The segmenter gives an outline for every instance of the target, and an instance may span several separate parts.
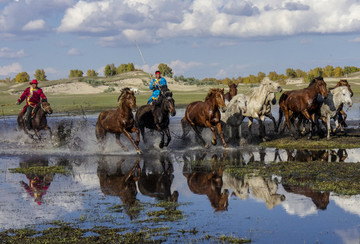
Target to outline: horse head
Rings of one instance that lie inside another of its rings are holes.
[[[262,85],[259,85],[264,87],[266,92],[269,93],[273,93],[282,92],[282,87],[276,82],[269,79],[264,79],[261,84]]]
[[[234,104],[235,102],[237,107],[238,107],[239,111],[242,111],[242,113],[246,113],[247,111],[247,103],[246,96],[244,94],[240,94],[236,96],[232,99],[236,99],[234,100]]]
[[[237,93],[237,87],[238,85],[234,83],[230,83],[232,84],[228,84],[229,90],[230,88],[230,94],[232,91],[235,96]]]
[[[229,192],[226,188],[222,194],[221,192],[220,198],[218,204],[219,205],[215,208],[215,212],[222,211],[227,211],[228,209],[228,204]]]
[[[351,93],[347,87],[339,87],[331,91],[334,93],[334,99],[338,99],[338,103],[346,104],[351,107],[352,105]]]
[[[225,112],[226,110],[226,105],[224,99],[224,89],[210,89],[210,90],[205,100],[210,100],[211,98],[216,105],[221,111],[221,112]]]
[[[52,114],[53,112],[52,107],[51,109],[50,103],[47,102],[45,101],[41,103],[41,108],[44,112],[48,114]]]
[[[323,81],[323,77],[320,76],[318,77],[313,80],[315,88],[316,89],[317,89],[320,94],[324,100],[325,99],[327,98],[327,86],[324,80]]]
[[[136,107],[136,98],[134,92],[129,88],[125,88],[121,90],[121,93],[118,98],[118,102],[119,106],[126,103],[129,107],[131,109],[135,109]]]
[[[161,88],[161,92],[159,98],[159,104],[163,104],[164,108],[165,109],[169,112],[171,116],[175,116],[176,115],[175,102],[173,98],[173,93],[166,87],[168,86],[164,86]]]

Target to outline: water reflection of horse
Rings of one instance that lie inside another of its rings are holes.
[[[333,162],[344,162],[348,156],[346,149],[338,149],[337,151],[335,150],[286,150],[288,157],[287,161],[306,162],[318,161]]]
[[[159,156],[153,155],[150,157],[145,157],[143,166],[138,183],[138,187],[141,194],[151,197],[157,198],[157,200],[177,202],[179,194],[176,190],[171,194],[171,187],[174,176],[173,173],[173,167],[172,163],[168,154],[160,154]]]
[[[286,192],[297,194],[299,195],[303,195],[312,199],[313,203],[315,204],[318,209],[324,210],[326,209],[328,204],[329,204],[329,199],[330,193],[328,192],[315,191],[309,187],[307,186],[299,186],[287,184],[283,184],[283,188],[284,188]]]
[[[226,110],[226,106],[224,100],[224,89],[210,89],[206,97],[204,102],[200,101],[193,102],[188,105],[186,109],[184,118],[181,121],[183,133],[182,138],[185,138],[189,132],[191,127],[195,132],[197,136],[205,147],[208,148],[209,146],[202,137],[200,128],[209,128],[212,132],[213,137],[212,142],[213,146],[217,144],[215,129],[216,128],[219,134],[225,149],[227,146],[223,134],[220,119],[221,115],[219,109],[224,112]]]
[[[232,189],[234,195],[243,200],[248,199],[251,190],[253,197],[260,199],[265,202],[268,209],[273,209],[277,205],[278,205],[285,200],[285,196],[281,194],[277,194],[278,187],[277,183],[269,177],[258,176],[255,174],[247,174],[241,178],[237,178],[226,172],[225,172],[223,176],[223,181],[224,183],[223,188],[228,189]]]
[[[223,180],[222,182],[223,168],[222,163],[218,169],[217,166],[217,156],[215,156],[213,166],[211,170],[202,168],[204,167],[200,165],[201,161],[197,161],[197,164],[194,169],[191,169],[189,173],[187,169],[188,165],[192,162],[187,162],[185,157],[184,160],[184,165],[183,174],[187,179],[187,181],[189,188],[193,193],[201,195],[207,195],[212,207],[214,208],[215,212],[220,211],[227,211],[228,207],[228,201],[229,193],[227,189],[222,192]]]
[[[154,103],[154,105],[145,105],[140,107],[137,111],[135,117],[135,123],[137,128],[139,128],[143,139],[144,143],[146,142],[145,137],[145,128],[148,128],[152,130],[158,130],[161,135],[161,140],[159,146],[160,148],[167,147],[171,141],[171,137],[169,129],[169,125],[170,121],[169,115],[174,116],[176,115],[175,102],[172,97],[173,95],[167,87],[163,87],[160,94],[158,98]],[[166,144],[164,142],[164,134],[166,134],[167,138]]]
[[[140,133],[138,129],[134,126],[134,117],[132,111],[136,106],[136,99],[133,92],[128,88],[123,88],[118,99],[118,108],[115,110],[108,110],[104,111],[99,114],[96,126],[95,133],[99,143],[100,141],[103,145],[107,132],[115,134],[116,138],[116,142],[121,146],[124,151],[127,151],[127,149],[120,141],[120,135],[123,133],[131,142],[136,149],[137,153],[142,153],[138,146],[140,139]],[[137,137],[136,142],[128,132],[137,132]]]
[[[50,138],[52,135],[51,128],[48,126],[46,116],[48,114],[52,114],[53,111],[49,103],[44,101],[40,103],[35,107],[34,112],[33,118],[31,118],[31,127],[34,131],[36,136],[40,139],[39,131],[44,130],[48,130],[50,134]],[[17,121],[19,128],[23,129],[26,134],[31,136],[32,137],[29,133],[27,128],[26,127],[22,111],[18,116]]]
[[[136,206],[137,202],[136,196],[137,194],[136,182],[139,178],[140,172],[140,158],[134,158],[129,156],[125,158],[112,157],[103,157],[99,162],[97,173],[99,179],[101,191],[106,195],[114,196],[118,196],[121,200],[125,207],[126,212],[132,220],[138,216],[139,212],[134,211],[130,211],[130,208]]]

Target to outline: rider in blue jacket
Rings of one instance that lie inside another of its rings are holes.
[[[155,76],[156,78],[152,80],[150,85],[149,88],[151,90],[153,90],[153,92],[150,98],[149,99],[148,104],[152,105],[154,100],[158,100],[157,99],[160,93],[160,89],[162,86],[166,86],[167,84],[166,80],[162,77],[161,76],[160,71],[156,71],[155,74]]]

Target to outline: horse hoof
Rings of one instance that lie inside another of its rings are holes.
[[[162,149],[164,147],[164,143],[160,143],[159,145],[160,146],[158,147]]]
[[[225,144],[223,145],[224,149],[228,149],[227,144]]]
[[[140,150],[135,151],[137,152],[137,154],[141,155],[142,153],[142,151]]]
[[[214,146],[215,144],[216,146],[217,142],[216,140],[212,140],[211,142]]]
[[[207,150],[210,146],[207,144],[204,145]]]

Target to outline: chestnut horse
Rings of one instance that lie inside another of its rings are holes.
[[[50,134],[50,138],[52,135],[51,129],[47,124],[46,114],[52,114],[53,111],[49,103],[44,101],[37,104],[37,105],[34,109],[34,115],[32,119],[31,117],[31,127],[34,131],[39,140],[41,139],[39,132],[41,130],[48,130]],[[30,136],[33,137],[33,136],[29,134],[25,124],[25,121],[23,117],[23,113],[21,111],[18,116],[17,120],[18,124],[19,127],[24,130],[25,133]]]
[[[199,171],[191,172],[185,172],[185,169],[183,169],[183,175],[186,177],[189,188],[193,193],[201,195],[207,195],[212,207],[214,208],[215,212],[220,211],[228,211],[228,202],[229,192],[226,188],[222,193],[223,179],[222,181],[223,173],[223,165],[220,165],[219,169],[216,169],[217,159],[215,156],[214,161],[213,168],[211,172],[203,172]]]
[[[210,89],[204,102],[199,101],[193,102],[188,105],[186,109],[184,118],[181,121],[183,132],[182,138],[185,138],[189,131],[188,124],[192,127],[198,137],[202,142],[207,149],[209,146],[205,141],[202,136],[197,126],[201,127],[210,128],[213,135],[212,144],[216,146],[217,140],[216,142],[215,126],[222,141],[224,148],[228,147],[223,136],[222,128],[220,118],[221,117],[219,109],[221,109],[224,113],[226,110],[226,106],[224,100],[224,89]]]
[[[118,99],[118,108],[115,110],[110,110],[104,111],[99,114],[97,122],[95,131],[97,139],[102,143],[104,143],[104,140],[107,133],[108,132],[115,134],[116,138],[116,142],[121,146],[124,151],[129,151],[120,141],[120,136],[122,132],[129,139],[136,149],[137,153],[141,154],[142,153],[138,146],[140,139],[140,134],[138,129],[134,125],[134,117],[132,111],[136,106],[136,99],[133,92],[128,88],[123,88]],[[129,132],[134,133],[132,132],[137,132],[137,138],[135,142]]]
[[[232,84],[228,84],[230,90],[224,95],[224,100],[228,101],[229,102],[233,97],[237,95],[237,87],[238,85],[234,83],[230,83]]]
[[[339,108],[339,113],[338,111],[339,117],[340,126],[341,130],[343,130],[342,126],[347,127],[346,121],[347,115],[344,111],[343,108],[343,104],[341,104]],[[349,83],[347,80],[340,80],[336,85],[335,87],[329,89],[331,90],[341,86],[346,86],[351,94],[351,98],[353,96],[353,92]]]
[[[174,116],[176,115],[175,102],[169,89],[165,88],[164,90],[162,87],[159,97],[155,102],[154,105],[145,105],[140,107],[137,111],[135,115],[135,125],[140,130],[144,144],[145,142],[145,127],[154,130],[158,130],[161,134],[161,140],[159,144],[159,148],[167,147],[171,141],[171,137],[169,129],[169,125],[170,121],[169,115]],[[167,139],[166,143],[164,143],[164,136],[166,133]]]
[[[311,120],[311,128],[310,126],[311,133],[309,137],[310,139],[313,134],[313,127],[316,122],[317,125],[317,121],[316,114],[319,108],[318,95],[320,94],[324,100],[327,96],[327,91],[326,84],[321,76],[314,79],[308,87],[303,89],[284,92],[281,96],[279,100],[279,120],[278,127],[281,122],[283,116],[285,115],[286,125],[289,130],[291,135],[294,136],[291,130],[290,117],[293,116],[303,115],[307,120]]]

